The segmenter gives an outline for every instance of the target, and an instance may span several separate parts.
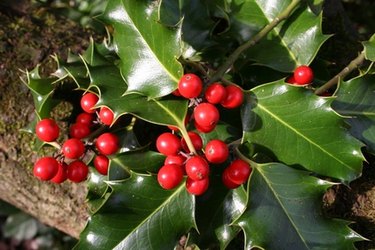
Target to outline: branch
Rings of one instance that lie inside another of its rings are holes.
[[[302,0],[293,0],[287,7],[284,11],[279,14],[274,20],[267,25],[252,38],[240,46],[230,55],[229,56],[225,63],[220,66],[216,72],[211,78],[211,82],[213,82],[218,81],[233,64],[237,59],[243,52],[256,44],[281,22],[289,17],[291,13],[296,7],[300,2]]]
[[[359,67],[363,62],[365,58],[365,54],[363,50],[357,57],[353,60],[340,72],[322,86],[315,90],[315,94],[319,95],[322,94],[329,89],[337,84],[340,79],[343,79],[350,73],[355,69]]]

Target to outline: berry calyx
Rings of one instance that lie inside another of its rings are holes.
[[[203,146],[203,142],[202,139],[199,134],[196,133],[192,131],[189,131],[188,134],[189,137],[196,151],[197,151],[201,150]],[[181,145],[183,150],[188,153],[191,153],[184,138],[181,138]]]
[[[185,167],[186,173],[188,176],[190,178],[194,180],[201,180],[207,178],[210,172],[210,169],[208,164],[205,159],[199,156],[193,156],[186,161]]]
[[[224,108],[231,109],[238,107],[242,104],[244,97],[242,90],[242,89],[235,85],[230,85],[225,88],[227,94],[225,98],[221,101],[221,104]]]
[[[218,109],[212,104],[208,103],[202,103],[195,107],[194,112],[194,118],[196,123],[200,126],[204,127],[208,127],[215,126],[219,120],[220,116]]]
[[[240,184],[234,183],[229,177],[229,172],[227,167],[223,172],[222,177],[222,181],[225,186],[229,189],[234,189],[240,186]]]
[[[167,132],[162,134],[157,138],[156,144],[157,150],[162,154],[167,155],[165,156],[173,155],[177,155],[181,149],[181,143],[179,138],[175,135]]]
[[[93,109],[93,108],[98,101],[99,100],[98,96],[92,93],[87,93],[83,95],[80,101],[81,108],[86,112],[89,113],[95,113],[95,109]]]
[[[183,172],[180,166],[175,164],[168,164],[170,165],[166,165],[162,166],[158,172],[157,178],[158,182],[162,188],[167,190],[172,189],[179,185],[181,182],[183,178]]]
[[[205,98],[207,101],[208,102],[212,104],[219,104],[226,96],[227,95],[225,87],[222,84],[218,83],[213,83],[206,89],[205,94]]]
[[[59,134],[59,128],[56,122],[52,119],[46,118],[47,119],[43,119],[37,123],[36,128],[36,134],[39,139],[45,142],[50,142],[54,141],[58,138]]]
[[[94,115],[91,113],[90,113],[83,112],[79,114],[76,118],[76,123],[80,123],[84,124],[88,126],[91,126],[94,120]]]
[[[119,141],[118,137],[114,134],[109,132],[105,133],[104,133],[99,136],[96,141],[96,147],[101,154],[106,155],[110,155],[116,153],[119,149]]]
[[[196,75],[191,73],[183,75],[179,81],[178,86],[178,90],[181,96],[185,97],[186,98],[194,98],[198,97],[202,90],[203,86],[201,79]]]
[[[99,173],[103,175],[107,175],[108,174],[109,160],[105,155],[97,155],[94,159],[93,163],[96,169]]]
[[[227,159],[229,155],[229,152],[228,147],[223,141],[216,139],[215,139],[208,142],[205,148],[205,156],[208,161],[212,163],[216,163],[216,164],[225,162]]]
[[[64,155],[66,157],[70,159],[77,159],[83,155],[85,151],[85,147],[82,141],[76,138],[72,138],[67,140],[66,140],[62,146],[62,152]]]
[[[56,174],[50,181],[54,183],[59,184],[63,182],[67,179],[67,165],[64,163],[58,163],[58,170]]]
[[[41,157],[34,165],[33,172],[34,176],[38,177],[41,180],[46,181],[52,179],[57,173],[59,168],[58,163],[56,159],[52,157]]]
[[[305,65],[301,65],[295,69],[293,76],[294,76],[295,84],[300,85],[305,85],[310,83],[313,81],[314,75],[312,70],[309,66]]]
[[[209,178],[207,178],[200,180],[194,180],[188,177],[185,184],[187,191],[191,194],[198,196],[204,194],[207,190],[209,186]]]
[[[69,134],[71,138],[75,138],[80,139],[87,137],[90,133],[91,132],[90,129],[89,125],[82,123],[75,123],[71,125],[69,130]]]
[[[247,162],[240,159],[236,159],[238,160],[233,161],[227,169],[226,169],[228,177],[232,182],[240,185],[247,181],[252,170],[250,166]]]
[[[67,176],[70,181],[77,183],[84,181],[87,177],[88,173],[88,167],[86,164],[79,160],[77,160],[70,163],[67,168]]]
[[[99,115],[99,117],[102,123],[109,126],[111,125],[114,119],[114,114],[112,110],[106,107],[102,107],[100,110]]]

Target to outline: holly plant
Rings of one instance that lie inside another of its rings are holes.
[[[104,12],[99,18],[108,28],[108,37],[102,42],[92,42],[84,53],[61,60],[56,55],[57,69],[50,77],[41,77],[38,67],[27,73],[27,85],[34,95],[36,118],[28,129],[38,137],[37,150],[48,147],[52,149],[34,163],[34,175],[42,181],[61,183],[65,181],[86,182],[89,189],[87,199],[91,215],[75,249],[224,249],[240,245],[246,249],[354,249],[354,243],[365,239],[349,227],[349,222],[326,217],[321,210],[323,195],[333,185],[349,183],[361,176],[364,153],[375,153],[375,79],[373,64],[375,60],[375,37],[363,43],[363,48],[348,66],[330,80],[326,73],[327,63],[317,56],[322,46],[332,35],[322,33],[322,2],[310,0],[239,0],[191,1],[109,0]],[[72,107],[69,117],[56,117],[56,105],[70,102]]]

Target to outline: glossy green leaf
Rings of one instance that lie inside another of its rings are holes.
[[[375,60],[375,33],[369,40],[362,43],[364,47],[365,51],[365,57],[366,59],[374,62]]]
[[[132,173],[131,177],[125,181],[109,183],[113,190],[112,194],[98,212],[91,217],[85,229],[81,234],[80,240],[74,249],[173,249],[182,235],[186,234],[192,227],[195,227],[194,213],[195,201],[194,196],[189,195],[183,185],[171,190],[163,190],[157,182],[155,176],[139,175]]]
[[[248,188],[249,198],[246,211],[241,216],[234,224],[242,228],[245,235],[245,249],[249,249],[255,246],[270,250],[275,249],[355,249],[353,243],[354,241],[364,240],[347,226],[350,223],[339,220],[325,218],[321,209],[321,203],[323,195],[331,183],[313,177],[307,172],[294,169],[278,163],[268,163],[270,164],[257,165],[253,164],[253,170]]]
[[[200,133],[203,143],[203,145],[206,145],[210,140],[217,139],[221,140],[227,143],[230,143],[241,138],[242,135],[240,129],[237,128],[233,126],[220,122],[216,125],[216,126],[214,130],[209,133]]]
[[[164,26],[158,22],[158,7],[155,1],[144,0],[134,1],[114,0],[109,2],[103,17],[114,29],[114,42],[116,46],[118,54],[121,60],[121,72],[128,85],[128,92],[143,94],[150,98],[154,98],[164,96],[172,92],[177,87],[177,83],[183,72],[182,66],[177,60],[181,53],[180,40],[181,33],[179,28],[171,29]]]
[[[322,19],[321,15],[315,15],[310,9],[302,4],[287,20],[282,22],[270,32],[256,45],[250,48],[246,53],[248,60],[253,61],[259,64],[284,72],[292,72],[298,65],[309,64],[314,58],[320,47],[330,36],[323,35],[321,25]],[[233,32],[236,32],[239,40],[243,42],[249,40],[265,26],[270,23],[293,1],[289,0],[282,0],[278,1],[268,0],[234,0],[232,8],[234,10],[233,17]]]
[[[354,136],[364,142],[372,153],[375,153],[375,108],[374,110],[375,102],[375,75],[365,75],[365,76],[352,79],[346,82],[341,82],[338,90],[336,94],[338,96],[333,103],[332,106],[337,112],[345,116],[351,127],[351,131]]]
[[[280,81],[259,86],[246,93],[246,99],[242,114],[244,134],[244,140],[255,145],[270,156],[288,165],[299,165],[318,174],[335,178],[348,183],[361,175],[363,156],[361,152],[362,144],[349,134],[348,130],[344,126],[344,121],[330,106],[333,99],[316,96],[311,90],[286,84],[281,79]]]

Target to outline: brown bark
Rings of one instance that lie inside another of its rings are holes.
[[[66,55],[69,47],[75,52],[81,52],[83,48],[87,46],[91,32],[80,28],[77,24],[51,14],[45,9],[28,9],[23,16],[19,11],[14,15],[9,7],[5,12],[1,12],[3,6],[0,6],[0,149],[0,198],[32,215],[45,224],[52,226],[74,237],[78,237],[80,232],[84,227],[88,217],[87,208],[84,201],[87,190],[83,183],[79,185],[68,182],[58,185],[37,180],[32,174],[32,165],[38,155],[31,149],[35,140],[35,136],[19,131],[31,121],[34,115],[34,108],[31,94],[26,87],[19,79],[25,75],[18,69],[31,70],[38,63],[44,64],[43,71],[54,67],[49,55],[55,53],[59,55]]]

